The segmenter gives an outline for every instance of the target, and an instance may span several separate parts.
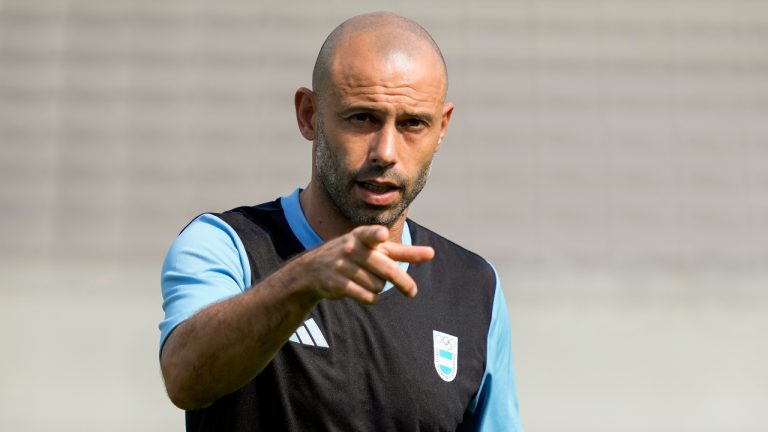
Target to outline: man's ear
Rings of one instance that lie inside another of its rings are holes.
[[[450,103],[446,103],[443,110],[441,121],[441,128],[437,147],[435,151],[441,146],[443,138],[447,132],[448,127],[454,108],[454,104]]]
[[[313,141],[315,137],[315,117],[317,114],[316,100],[314,92],[304,87],[297,89],[295,94],[294,101],[297,121],[300,132],[308,141]]]

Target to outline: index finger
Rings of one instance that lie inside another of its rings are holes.
[[[433,248],[428,246],[403,245],[398,243],[391,242],[387,242],[380,245],[378,249],[383,251],[387,256],[396,261],[414,263],[421,263],[431,260],[434,256],[435,252]]]

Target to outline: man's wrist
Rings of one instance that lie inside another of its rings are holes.
[[[307,256],[313,252],[309,252],[296,257],[288,262],[277,272],[273,276],[278,289],[291,300],[290,303],[295,304],[302,309],[311,310],[323,297],[317,287],[316,278],[313,277],[313,273],[310,269],[311,266]]]

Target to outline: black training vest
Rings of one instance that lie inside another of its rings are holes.
[[[376,305],[362,305],[350,299],[321,301],[306,319],[312,318],[325,338],[328,348],[287,341],[269,365],[244,387],[219,399],[207,408],[186,413],[187,431],[454,431],[460,428],[470,403],[478,391],[485,368],[487,338],[491,317],[496,282],[494,272],[485,260],[409,220],[413,244],[432,246],[436,252],[434,259],[426,263],[410,265],[408,272],[417,283],[419,290],[416,298],[408,299],[394,288],[384,292]],[[304,249],[289,227],[278,200],[253,207],[241,207],[217,215],[235,230],[245,247],[251,268],[252,284],[256,284]],[[453,381],[447,382],[437,374],[433,330],[458,337],[457,373]]]

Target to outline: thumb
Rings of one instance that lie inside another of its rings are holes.
[[[370,225],[366,226],[362,226],[355,228],[352,232],[363,244],[372,249],[389,239],[389,231],[386,227],[377,225]]]

